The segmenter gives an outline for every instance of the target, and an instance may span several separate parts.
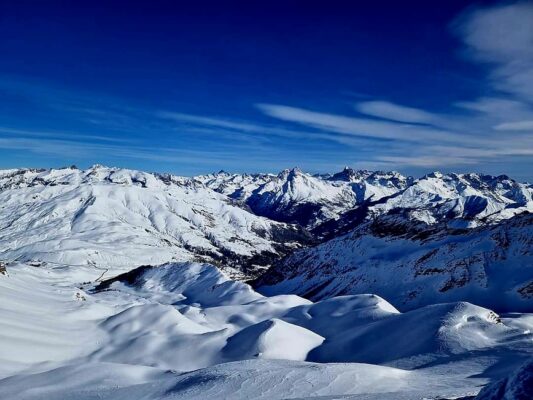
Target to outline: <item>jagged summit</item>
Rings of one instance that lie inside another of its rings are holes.
[[[285,169],[281,171],[277,175],[279,179],[294,179],[295,177],[304,175],[303,171],[298,167],[294,167],[289,169]]]

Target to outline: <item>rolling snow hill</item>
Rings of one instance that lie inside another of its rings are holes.
[[[75,283],[86,278],[74,268],[68,274],[64,268],[38,267],[12,262],[0,278],[0,389],[1,397],[23,399],[125,399],[200,399],[214,396],[231,399],[273,399],[317,397],[375,399],[452,398],[476,394],[486,382],[501,379],[533,355],[531,317],[526,315],[499,316],[490,310],[464,302],[434,305],[403,313],[376,295],[362,295],[338,297],[314,303],[294,295],[262,296],[245,283],[233,281],[212,265],[191,263],[169,264],[157,267],[143,267],[96,285]]]

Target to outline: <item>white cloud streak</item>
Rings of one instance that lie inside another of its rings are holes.
[[[512,131],[527,131],[533,133],[533,120],[528,120],[524,121],[520,121],[508,122],[499,124],[494,127],[495,130]]]
[[[381,121],[313,111],[300,108],[282,105],[264,104],[258,104],[257,106],[261,111],[267,115],[284,121],[296,123],[329,132],[335,132],[348,135],[359,136],[377,139],[399,140],[419,143],[420,141],[435,140],[455,143],[456,142],[469,142],[471,139],[467,136],[442,129],[405,123],[401,123],[390,121]]]
[[[421,123],[425,124],[434,122],[438,118],[433,114],[420,109],[404,106],[385,101],[367,101],[358,103],[355,106],[356,110],[363,114],[399,122],[414,123]]]

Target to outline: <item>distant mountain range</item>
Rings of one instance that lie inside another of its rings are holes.
[[[472,300],[477,304],[499,310],[511,307],[516,310],[533,309],[532,226],[533,186],[504,176],[432,173],[417,179],[392,172],[345,169],[335,174],[311,175],[296,168],[273,174],[232,174],[223,172],[189,178],[94,165],[85,171],[74,167],[48,170],[20,169],[0,171],[0,259],[64,265],[80,265],[100,269],[108,277],[144,264],[157,265],[167,262],[195,261],[215,264],[237,279],[254,279],[254,286],[268,293],[296,293],[316,300],[342,294],[375,293],[384,297],[400,309],[410,309],[441,301]]]

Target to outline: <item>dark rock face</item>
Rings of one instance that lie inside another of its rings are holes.
[[[284,205],[265,206],[266,200],[260,197],[252,197],[246,203],[255,214],[262,216],[281,222],[297,224],[301,226],[307,226],[317,219],[320,213],[321,205],[310,203],[303,203],[295,204],[294,202]]]
[[[480,392],[475,398],[475,400],[530,400],[533,396],[533,360],[529,360],[519,368],[504,379],[488,385],[480,391]]]
[[[133,286],[137,285],[141,280],[145,272],[156,267],[152,266],[147,265],[141,266],[119,275],[113,278],[101,281],[98,285],[94,287],[93,291],[97,292],[109,289],[112,284],[116,282],[121,282],[128,285]]]

